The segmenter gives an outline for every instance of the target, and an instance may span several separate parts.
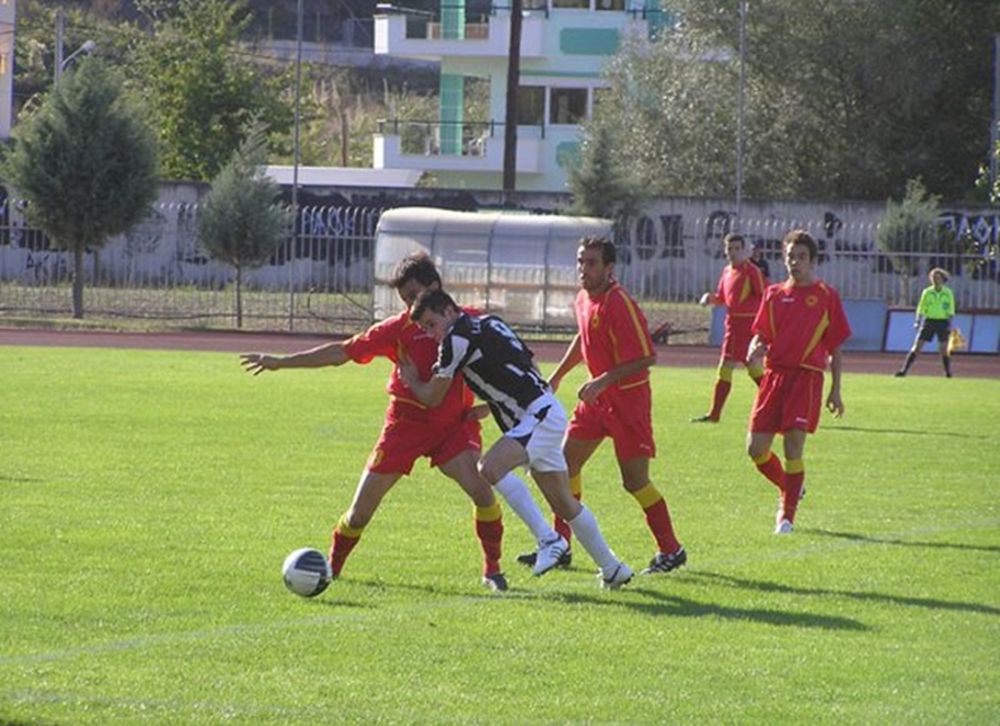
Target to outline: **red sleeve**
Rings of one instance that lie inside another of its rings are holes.
[[[724,291],[725,269],[720,276],[718,281],[716,290],[715,295],[716,300],[721,302],[725,302]]]
[[[379,322],[348,340],[344,346],[345,352],[355,363],[366,364],[376,357],[383,356],[397,363],[398,357],[398,346],[400,339],[400,317],[396,316]]]
[[[768,343],[772,340],[772,328],[773,328],[770,311],[771,311],[771,300],[770,287],[765,292],[765,293],[753,321],[750,331]]]
[[[835,289],[828,288],[831,294],[829,302],[829,309],[830,323],[823,336],[824,343],[828,351],[835,351],[849,338],[852,332],[839,295]]]
[[[758,297],[762,297],[767,287],[767,281],[759,267],[751,262],[750,266],[751,272],[751,283],[754,296]]]
[[[639,307],[624,291],[619,289],[613,298],[614,302],[610,309],[612,316],[610,323],[610,330],[614,331],[614,338],[616,357],[616,365],[622,363],[646,357],[653,355],[653,348],[647,322],[644,315]]]

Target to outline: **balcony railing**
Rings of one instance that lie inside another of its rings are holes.
[[[408,155],[485,157],[487,140],[502,137],[505,123],[496,121],[478,122],[453,122],[389,119],[379,119],[377,123],[377,134],[400,136],[400,151]],[[518,124],[518,138],[545,139],[545,124]]]

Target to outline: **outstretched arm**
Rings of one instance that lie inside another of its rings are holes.
[[[578,333],[573,339],[563,356],[555,372],[549,377],[548,382],[553,391],[557,390],[563,377],[568,373],[583,360],[581,345],[580,336]]]
[[[240,354],[241,364],[247,372],[257,375],[265,370],[274,371],[286,368],[309,368],[342,365],[350,360],[342,341],[332,342],[306,350],[286,355],[273,355],[258,353]]]
[[[844,415],[845,409],[841,396],[842,355],[839,348],[832,352],[830,358],[832,385],[826,401],[826,407],[837,419]]]

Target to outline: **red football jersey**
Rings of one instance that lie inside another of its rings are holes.
[[[607,291],[592,299],[584,289],[578,293],[575,303],[575,310],[581,342],[582,355],[592,377],[598,376],[622,363],[653,355],[653,346],[646,319],[638,305],[617,282],[613,282]],[[637,374],[620,380],[617,385],[621,388],[627,388],[649,380],[649,372],[647,368]]]
[[[737,265],[727,265],[720,277],[717,287],[716,296],[726,307],[730,316],[735,317],[753,317],[757,312],[766,287],[766,280],[760,269],[749,259]]]
[[[752,330],[768,344],[767,366],[773,368],[806,368],[823,371],[826,367],[829,354],[838,348],[852,333],[838,293],[834,288],[821,281],[808,286],[795,286],[788,281],[767,287],[763,301],[753,322]]]
[[[409,311],[405,311],[375,324],[363,332],[356,335],[345,343],[345,351],[352,360],[360,364],[364,364],[379,356],[385,357],[395,363],[408,359],[414,363],[422,380],[429,380],[438,355],[438,343],[416,323],[409,319]],[[473,399],[461,376],[457,376],[440,405],[428,411],[433,418],[450,419],[460,416],[465,408],[472,404]],[[397,364],[393,370],[386,388],[388,392],[396,401],[413,405],[421,409],[426,409],[400,377]]]

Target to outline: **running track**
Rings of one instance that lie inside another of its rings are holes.
[[[307,348],[327,342],[335,338],[312,335],[282,333],[181,331],[144,333],[129,332],[63,331],[14,328],[0,328],[0,346],[113,347],[144,349],[207,351],[239,353],[254,351],[284,353]],[[703,346],[659,345],[658,350],[658,365],[696,367],[714,367],[718,362],[719,348]],[[845,371],[890,374],[898,368],[903,358],[903,354],[869,353],[845,353]],[[953,362],[953,371],[957,377],[1000,378],[1000,355],[957,354]],[[557,362],[565,348],[566,342],[529,341],[529,345],[544,362]],[[923,353],[911,375],[940,375],[940,364],[935,353]]]

